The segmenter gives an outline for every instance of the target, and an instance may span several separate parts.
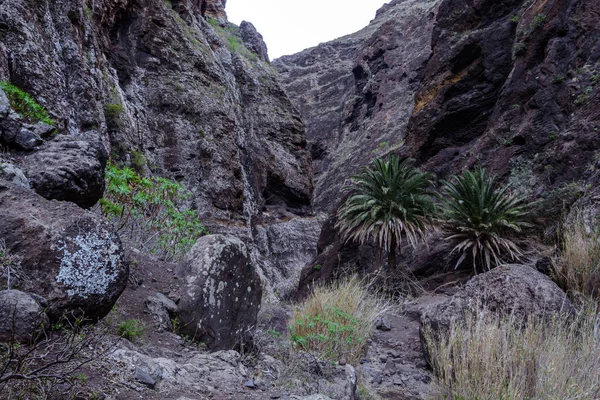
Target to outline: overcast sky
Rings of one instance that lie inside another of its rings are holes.
[[[263,36],[269,50],[270,59],[274,59],[283,55],[292,54],[302,50],[357,31],[366,26],[374,17],[377,10],[390,0],[241,0],[227,0],[226,9],[229,21],[238,25],[244,20],[251,22]]]

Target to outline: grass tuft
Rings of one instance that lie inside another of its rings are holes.
[[[122,337],[131,341],[139,340],[143,335],[145,330],[145,325],[141,321],[134,319],[130,319],[120,323],[118,327],[118,334]]]
[[[351,364],[357,364],[364,355],[367,340],[371,335],[375,319],[391,308],[390,304],[375,295],[369,294],[364,284],[355,277],[331,287],[317,287],[307,301],[295,310],[290,328],[291,339],[295,349],[315,353],[321,357],[333,362],[344,359]]]
[[[592,224],[590,228],[586,224],[584,213],[580,210],[575,210],[573,219],[564,226],[562,233],[562,249],[559,257],[553,260],[553,277],[559,286],[572,295],[600,300],[600,227],[596,224]]]
[[[34,123],[38,122],[42,122],[49,125],[54,126],[55,122],[49,116],[45,108],[36,101],[32,96],[9,82],[1,81],[0,83],[0,87],[5,93],[10,103],[12,109],[23,117]]]

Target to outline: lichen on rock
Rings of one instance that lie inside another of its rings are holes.
[[[111,237],[110,233],[104,229],[97,232],[90,232],[70,238],[59,240],[59,248],[63,253],[56,281],[68,287],[67,292],[69,296],[79,296],[85,298],[94,294],[105,294],[112,283],[118,279],[119,274],[120,250]]]

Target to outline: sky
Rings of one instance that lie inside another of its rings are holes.
[[[244,20],[251,22],[262,35],[267,45],[270,58],[274,59],[284,55],[291,54],[357,31],[366,26],[375,16],[376,11],[390,0],[227,0],[226,9],[229,21],[238,25]]]

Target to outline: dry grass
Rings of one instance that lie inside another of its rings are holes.
[[[587,400],[600,399],[600,320],[595,307],[569,323],[559,320],[549,323],[531,321],[518,329],[514,319],[480,315],[460,324],[456,324],[451,328],[448,336],[438,342],[431,340],[432,334],[426,335],[434,369],[438,379],[438,389],[433,391],[431,398],[438,400],[500,400],[542,399]]]
[[[587,298],[600,299],[600,229],[596,224],[590,227],[586,224],[583,211],[576,211],[573,220],[563,228],[562,237],[562,250],[559,258],[553,260],[553,273],[555,281],[562,288],[573,295],[582,295]]]
[[[307,351],[334,362],[344,359],[351,364],[356,364],[364,354],[367,340],[371,335],[374,323],[377,318],[391,308],[391,304],[380,297],[369,293],[365,284],[356,278],[351,278],[331,287],[317,287],[307,301],[295,309],[290,325],[291,339],[296,349]]]

